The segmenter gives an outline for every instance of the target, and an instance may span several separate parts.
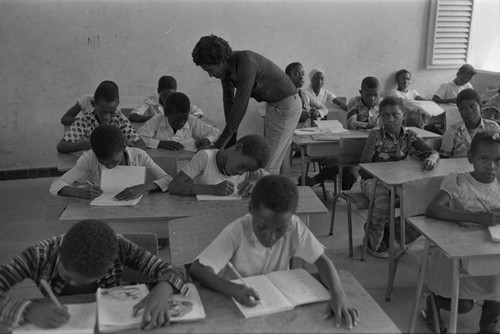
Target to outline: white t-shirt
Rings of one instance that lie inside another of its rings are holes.
[[[455,83],[454,79],[453,79],[443,83],[442,83],[436,92],[435,95],[442,99],[452,99],[457,97],[457,96],[462,90],[470,88],[471,89],[473,88],[469,81],[468,83],[467,83],[461,86],[457,86]]]
[[[404,100],[415,100],[416,97],[420,95],[419,94],[416,90],[410,89],[409,88],[407,92],[402,92],[396,89],[392,89],[389,94],[389,96],[391,96],[401,98]]]

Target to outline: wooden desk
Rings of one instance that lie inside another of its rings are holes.
[[[456,159],[441,159],[433,170],[425,172],[422,168],[422,162],[415,160],[407,160],[391,162],[367,163],[358,164],[361,168],[377,179],[377,186],[380,184],[388,188],[390,193],[390,216],[389,220],[390,224],[389,247],[388,276],[388,283],[386,296],[386,300],[389,301],[391,297],[397,264],[397,259],[406,252],[404,240],[401,241],[402,245],[402,252],[396,256],[394,246],[394,229],[395,207],[395,200],[396,194],[401,194],[401,187],[405,182],[434,177],[443,177],[453,172],[458,173],[472,171],[473,168],[466,158],[460,158]],[[404,206],[405,200],[401,197],[401,221],[404,221]]]
[[[333,319],[325,320],[324,315],[327,302],[299,306],[292,310],[253,318],[245,319],[231,298],[200,286],[197,287],[206,313],[206,318],[200,321],[180,323],[173,323],[167,327],[157,329],[150,332],[145,332],[137,329],[121,331],[120,333],[233,333],[362,333],[401,333],[399,329],[354,277],[347,271],[339,269],[339,275],[344,289],[351,305],[360,312],[360,323],[350,331],[344,324],[338,328],[334,326]],[[83,296],[70,296],[60,297],[63,303],[78,303],[95,301],[95,295],[85,295]]]
[[[98,219],[106,222],[112,226],[117,233],[149,232],[156,233],[159,238],[168,238],[168,221],[177,218],[208,215],[215,215],[221,212],[241,214],[242,216],[248,212],[248,199],[237,201],[197,201],[195,196],[180,196],[167,193],[156,192],[144,196],[135,206],[125,207],[115,207],[91,206],[88,200],[73,198],[69,199],[68,204],[58,219],[63,223],[75,223],[84,219]],[[328,210],[312,190],[308,187],[298,187],[299,193],[299,201],[296,213],[308,225],[310,214],[328,213]]]
[[[80,152],[66,153],[61,153],[57,152],[57,170],[61,172],[65,172],[69,170],[74,167],[78,159],[82,156],[83,152],[84,151],[78,151]]]
[[[442,250],[445,254],[453,260],[452,287],[451,316],[450,314],[448,333],[455,333],[456,331],[459,289],[459,281],[461,276],[476,276],[500,274],[500,243],[493,242],[486,228],[478,225],[470,224],[458,224],[454,222],[444,221],[423,216],[417,217],[410,217],[406,220],[427,238],[424,251],[422,255],[422,262],[418,279],[416,296],[409,327],[408,332],[413,333],[426,271],[428,251],[431,243]]]

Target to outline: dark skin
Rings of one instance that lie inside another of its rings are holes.
[[[165,114],[168,120],[169,124],[175,132],[181,130],[185,125],[188,120],[189,116],[189,110],[181,112],[179,112],[174,108],[164,106]],[[184,145],[178,142],[174,141],[161,141],[157,146],[169,150],[180,150],[184,149]],[[207,147],[211,145],[210,140],[206,138],[203,138],[195,142],[195,147],[199,149]]]

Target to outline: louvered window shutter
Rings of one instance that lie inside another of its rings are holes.
[[[431,3],[431,11],[428,43],[427,68],[455,68],[467,62],[472,13],[473,7],[473,0],[433,0]]]

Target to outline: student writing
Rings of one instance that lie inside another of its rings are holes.
[[[435,103],[456,103],[456,97],[462,90],[467,89],[472,89],[473,87],[469,82],[476,73],[474,67],[468,64],[465,64],[461,66],[456,74],[456,78],[441,84],[432,99]]]
[[[367,77],[362,80],[361,86],[360,95],[349,100],[347,111],[348,112],[347,121],[348,128],[353,129],[371,129],[379,125],[379,104],[381,100],[379,96],[379,81],[374,77]]]

